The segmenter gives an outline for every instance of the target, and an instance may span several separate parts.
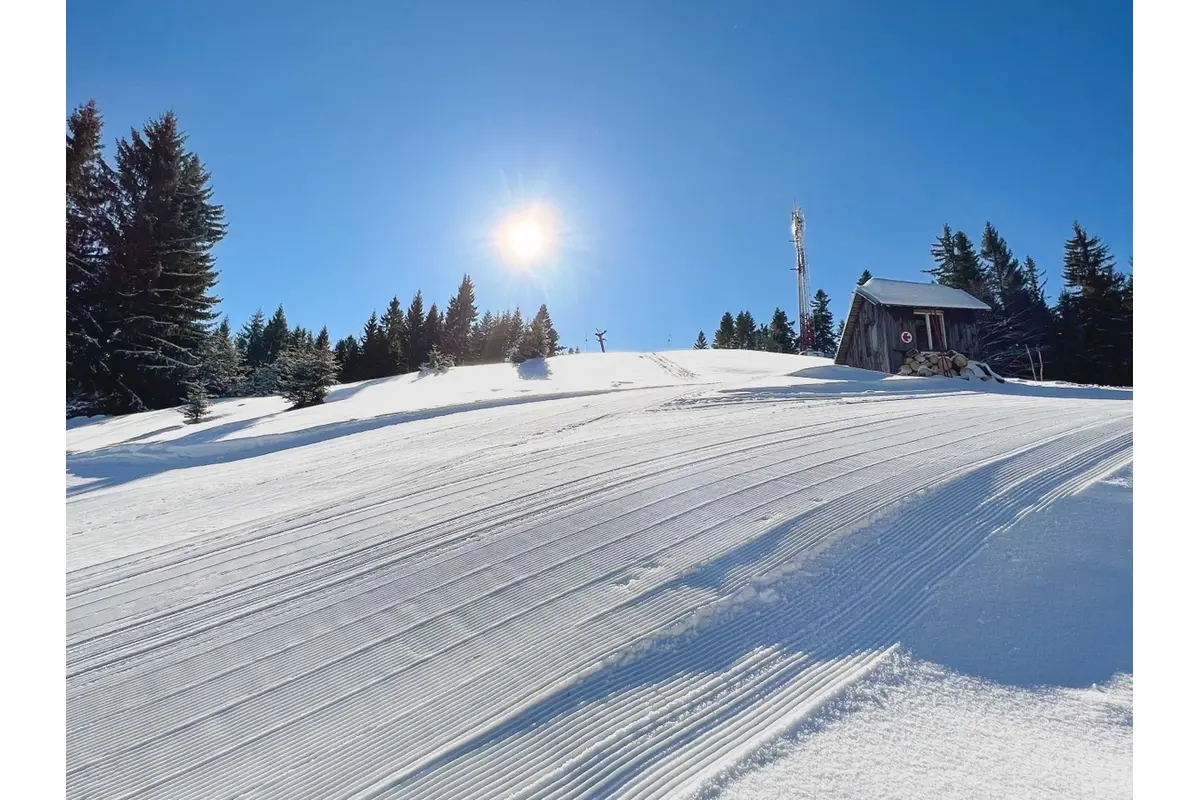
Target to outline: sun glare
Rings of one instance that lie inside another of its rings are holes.
[[[550,251],[554,243],[555,216],[549,207],[536,206],[512,212],[501,221],[497,233],[497,245],[503,260],[510,265],[518,268],[527,269],[551,257]]]

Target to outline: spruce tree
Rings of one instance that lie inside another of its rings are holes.
[[[761,349],[771,352],[784,353],[795,353],[797,349],[797,341],[793,323],[789,320],[785,311],[781,308],[777,307],[769,324],[764,327],[760,335],[761,343]]]
[[[421,292],[417,291],[410,303],[405,316],[402,346],[403,361],[408,365],[419,365],[424,362],[428,351],[425,311]]]
[[[113,174],[102,156],[102,119],[94,101],[75,109],[68,120],[66,163],[66,369],[67,393],[81,403],[80,410],[86,413],[120,409],[121,398],[129,395],[119,379],[108,370],[108,332],[105,313],[108,260],[105,242],[112,239],[109,199],[115,192]]]
[[[405,353],[405,313],[397,297],[393,296],[382,319],[384,336],[387,341],[390,366],[391,370],[389,374],[401,374],[411,368]]]
[[[990,305],[994,302],[988,278],[981,263],[980,258],[968,236],[962,230],[951,233],[948,225],[944,225],[942,234],[935,240],[930,251],[935,263],[934,267],[924,272],[934,276],[937,283],[962,290]]]
[[[548,355],[554,355],[562,351],[559,342],[559,333],[555,330],[546,305],[542,303],[534,319],[540,323],[545,331],[549,345]]]
[[[861,286],[871,280],[872,276],[871,272],[865,268],[857,282],[857,285]]]
[[[317,347],[314,342],[313,346],[301,348],[289,348],[280,356],[280,393],[296,409],[323,403],[329,387],[336,382],[337,365],[332,352],[327,347]],[[325,340],[327,345],[328,338],[326,334]]]
[[[265,337],[265,316],[261,308],[256,310],[239,333],[237,339],[237,346],[247,367],[252,370],[267,363],[268,359]]]
[[[433,347],[443,348],[445,321],[444,315],[439,310],[435,302],[430,307],[424,322],[424,347],[422,355],[422,362],[426,358],[429,350]]]
[[[373,379],[391,376],[391,361],[388,342],[383,328],[379,322],[377,314],[373,312],[364,327],[362,338],[362,353],[361,362],[364,379]]]
[[[204,387],[199,381],[187,383],[185,391],[185,401],[180,410],[184,417],[187,424],[196,424],[209,418],[211,414],[211,403]]]
[[[546,329],[541,319],[535,316],[528,326],[524,327],[521,339],[510,349],[508,360],[518,364],[531,359],[547,357],[550,353],[550,345]]]
[[[698,350],[703,349],[708,349],[709,346],[703,329],[698,334],[696,341],[692,348]]]
[[[454,359],[456,363],[461,363],[470,357],[470,336],[471,328],[479,313],[475,304],[474,287],[470,276],[464,274],[456,295],[450,299],[447,308],[441,345],[443,351]]]
[[[819,289],[814,294],[811,312],[813,341],[812,342],[813,349],[825,354],[831,354],[837,349],[837,337],[834,332],[832,314],[829,308],[830,298],[823,290]]]
[[[108,268],[106,272],[105,326],[110,336],[106,343],[108,374],[120,377],[107,388],[121,395],[116,404],[128,411],[177,405],[198,376],[200,348],[215,315],[213,308],[220,300],[212,292],[218,279],[212,250],[225,234],[224,209],[212,202],[211,176],[197,155],[185,149],[186,140],[174,115],[167,113],[117,143],[111,226],[105,231]]]
[[[362,353],[359,340],[353,336],[348,336],[338,342],[334,349],[335,357],[339,366],[338,379],[340,383],[349,383],[363,380],[361,359]]]
[[[525,338],[526,330],[527,329],[518,306],[511,315],[507,332],[507,338],[505,346],[506,358],[513,350],[513,348],[519,347]]]
[[[289,327],[282,303],[266,324],[263,334],[263,345],[265,353],[265,363],[269,364],[275,361],[288,346],[290,342],[289,335]]]
[[[845,319],[839,321],[835,336],[835,352],[840,343],[844,332],[845,324]]]
[[[750,311],[742,310],[734,320],[734,326],[733,349],[753,350],[758,349],[758,327]]]
[[[213,332],[207,336],[201,352],[200,383],[209,394],[220,397],[235,397],[241,389],[243,374],[241,355],[234,340],[228,317],[225,317]]]
[[[714,335],[713,345],[713,349],[734,349],[737,335],[736,323],[732,314],[727,311],[721,317],[718,328]]]
[[[1057,308],[1058,325],[1055,334],[1055,361],[1058,377],[1073,381],[1127,386],[1132,384],[1132,285],[1127,276],[1116,271],[1110,249],[1097,237],[1091,236],[1076,222],[1073,227],[1073,236],[1065,242],[1063,280],[1065,286]]]

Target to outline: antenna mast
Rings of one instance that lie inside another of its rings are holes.
[[[801,350],[812,348],[812,343],[807,341],[809,328],[808,323],[810,317],[807,284],[807,268],[804,245],[805,227],[805,219],[802,211],[799,207],[795,207],[792,212],[791,219],[792,237],[796,252],[796,266],[791,269],[797,272],[798,284],[798,305],[797,332]]]

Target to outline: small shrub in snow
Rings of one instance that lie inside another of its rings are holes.
[[[441,374],[446,372],[454,366],[454,360],[452,356],[441,351],[439,347],[435,345],[429,351],[426,362],[422,363],[420,368],[423,373],[430,374]]]
[[[199,383],[190,383],[188,387],[188,393],[184,404],[180,410],[184,417],[187,424],[196,424],[203,421],[211,415],[211,404],[204,386]]]
[[[515,365],[531,359],[548,357],[551,353],[551,345],[545,328],[536,317],[531,324],[526,327],[522,335],[510,350],[508,354],[508,360]]]

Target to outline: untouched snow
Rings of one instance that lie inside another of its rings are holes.
[[[942,782],[909,781],[930,796],[1127,796],[1129,599],[1127,491],[1131,480],[1131,392],[1105,389],[900,378],[833,366],[827,359],[726,351],[685,351],[657,354],[590,354],[368,382],[336,389],[324,407],[286,413],[276,398],[222,401],[212,421],[184,427],[176,411],[72,422],[67,428],[67,785],[69,797],[468,798],[472,797],[917,796],[878,785],[899,758],[930,765]]]

